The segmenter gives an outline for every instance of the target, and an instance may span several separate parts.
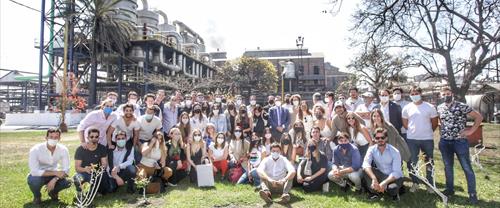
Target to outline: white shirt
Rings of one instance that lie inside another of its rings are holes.
[[[209,147],[212,151],[213,153],[214,159],[218,161],[224,159],[223,157],[225,148],[219,148],[221,149],[215,148],[214,143],[213,142]]]
[[[153,132],[157,129],[161,129],[162,128],[162,124],[160,119],[157,117],[155,115],[151,121],[152,122],[147,122],[145,118],[145,114],[144,116],[141,116],[138,121],[140,126],[139,137],[140,140],[147,141],[151,140]]]
[[[70,166],[69,165],[70,161],[69,156],[69,152],[66,146],[58,143],[55,148],[53,155],[47,147],[47,143],[45,142],[43,143],[37,144],[30,149],[29,156],[29,162],[30,174],[33,176],[42,176],[45,171],[63,171],[67,174],[69,174],[69,170]]]
[[[145,155],[142,156],[140,163],[148,167],[155,167],[155,164],[157,164],[157,161],[161,159],[161,150],[159,147],[153,146],[153,147],[149,154]],[[143,146],[143,150],[146,148],[148,148],[148,143],[144,143]]]
[[[388,101],[385,105],[381,104],[380,106],[381,106],[380,110],[382,111],[384,119],[387,121],[390,121],[389,112],[389,103]]]
[[[278,160],[275,161],[271,156],[264,158],[258,168],[259,173],[260,172],[265,172],[269,178],[270,178],[274,180],[280,180],[285,178],[289,172],[295,172],[295,170],[293,166],[284,156],[280,155],[278,159]]]
[[[127,140],[133,137],[133,134],[134,130],[140,130],[140,126],[141,127],[138,121],[137,120],[133,121],[132,120],[128,126],[127,126],[124,118],[120,116],[120,117],[111,124],[112,127],[115,128],[115,131],[113,132],[112,141],[115,141],[115,135],[120,131],[125,131],[127,135]]]
[[[92,128],[95,128],[99,130],[99,144],[101,144],[107,147],[106,132],[108,128],[117,118],[118,117],[116,113],[114,112],[109,115],[107,119],[106,118],[103,111],[101,110],[94,110],[86,115],[85,117],[80,123],[77,128],[77,131],[84,131],[84,137],[87,142],[88,134],[88,130]]]
[[[202,132],[202,136],[204,136],[206,125],[207,127],[208,121],[208,120],[206,116],[202,114],[202,118],[200,122],[200,119],[197,117],[192,117],[190,118],[191,132],[189,133],[191,133],[195,130],[193,129],[198,129]]]
[[[364,104],[363,100],[358,97],[356,100],[354,100],[350,97],[346,100],[345,104],[345,108],[346,106],[347,111],[351,112],[355,111],[358,106]]]
[[[358,105],[356,109],[355,108],[355,112],[371,112],[377,105],[372,102],[369,106],[365,106],[367,105],[363,103],[363,104]],[[367,128],[369,128],[371,127],[371,123],[370,119],[363,119]]]
[[[431,118],[434,118],[438,116],[437,112],[435,108],[432,104],[423,101],[420,105],[416,105],[416,104],[412,102],[405,106],[402,112],[402,118],[408,119],[408,123],[407,136],[408,139],[421,140],[433,140],[433,133],[431,121]]]
[[[134,158],[134,150],[132,149],[125,162],[123,162],[127,150],[125,147],[120,149],[117,146],[113,152],[113,164],[116,168],[117,165],[120,169],[124,169],[128,166],[133,164]]]

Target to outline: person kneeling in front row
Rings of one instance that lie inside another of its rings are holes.
[[[116,191],[117,188],[127,183],[127,193],[135,193],[135,183],[134,179],[136,176],[136,168],[133,163],[134,163],[134,157],[133,144],[132,139],[127,140],[126,132],[120,130],[115,137],[115,141],[116,145],[114,149],[108,153],[108,160],[109,166],[108,170],[111,176],[110,184],[112,191]]]
[[[361,164],[362,160],[359,151],[355,145],[349,142],[349,135],[345,132],[341,132],[338,137],[338,141],[339,145],[335,148],[334,153],[334,164],[332,165],[332,169],[328,175],[329,179],[340,186],[343,191],[347,191],[349,187],[348,182],[353,183],[355,188],[357,192],[361,192],[361,181],[362,173]]]
[[[365,172],[364,178],[371,194],[369,199],[374,199],[386,191],[392,196],[393,200],[398,201],[399,199],[399,190],[403,182],[402,178],[401,157],[399,151],[391,145],[387,143],[387,133],[385,129],[381,128],[377,128],[373,136],[376,142],[377,143],[368,149],[362,165],[363,169]],[[376,168],[372,167],[372,161],[376,166]]]
[[[261,190],[259,193],[261,198],[268,204],[272,203],[271,194],[274,193],[282,193],[279,203],[285,204],[289,202],[290,198],[289,191],[292,189],[293,179],[296,173],[294,168],[292,164],[288,160],[288,159],[281,155],[281,146],[277,143],[273,143],[271,146],[271,157],[267,157],[262,161],[257,170],[261,180]]]

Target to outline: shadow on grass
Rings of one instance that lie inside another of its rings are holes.
[[[25,208],[38,207],[66,207],[71,206],[68,204],[63,202],[59,202],[48,200],[44,200],[46,201],[42,201],[42,203],[38,205],[36,205],[31,202],[26,203],[22,206]]]

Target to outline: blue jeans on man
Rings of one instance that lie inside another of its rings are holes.
[[[433,166],[434,162],[433,159],[434,141],[432,140],[421,140],[407,139],[407,143],[410,151],[411,153],[410,162],[414,165],[416,165],[419,159],[419,156],[420,150],[424,153],[425,157],[425,162],[427,163],[430,159]],[[429,183],[433,185],[434,179],[432,176],[432,169],[431,165],[427,165],[426,170],[426,177]],[[417,184],[421,181],[415,176],[410,174],[412,179],[413,183]]]
[[[30,174],[27,179],[27,180],[29,187],[35,198],[39,198],[41,197],[41,193],[40,191],[43,186],[48,184],[55,176],[33,176]],[[62,178],[57,181],[52,192],[52,193],[57,194],[62,190],[70,187],[72,185],[71,184],[66,178]]]
[[[255,187],[259,187],[260,185],[260,178],[257,172],[257,169],[255,168],[251,170],[249,174],[252,176],[253,184]],[[248,172],[246,172],[242,174],[242,175],[239,179],[237,183],[238,184],[244,184],[249,182]]]
[[[82,185],[87,182],[90,182],[91,178],[91,174],[84,172],[82,173],[78,173],[73,177],[73,181],[75,185],[77,192],[81,192],[82,190],[80,186],[81,183]],[[98,188],[98,192],[102,194],[110,193],[111,191],[110,180],[108,175],[105,171],[102,175],[102,177]],[[98,182],[96,180],[95,184],[96,186]]]
[[[448,140],[441,139],[439,143],[439,148],[441,152],[445,168],[446,186],[446,190],[450,193],[454,192],[454,172],[453,168],[454,164],[454,154],[456,154],[459,161],[466,177],[468,189],[468,194],[476,194],[476,184],[475,175],[471,163],[469,152],[469,144],[466,139]]]

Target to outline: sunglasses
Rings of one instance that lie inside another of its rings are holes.
[[[350,120],[356,120],[352,117],[348,117],[345,119]]]
[[[387,137],[375,137],[375,140],[383,140]]]

